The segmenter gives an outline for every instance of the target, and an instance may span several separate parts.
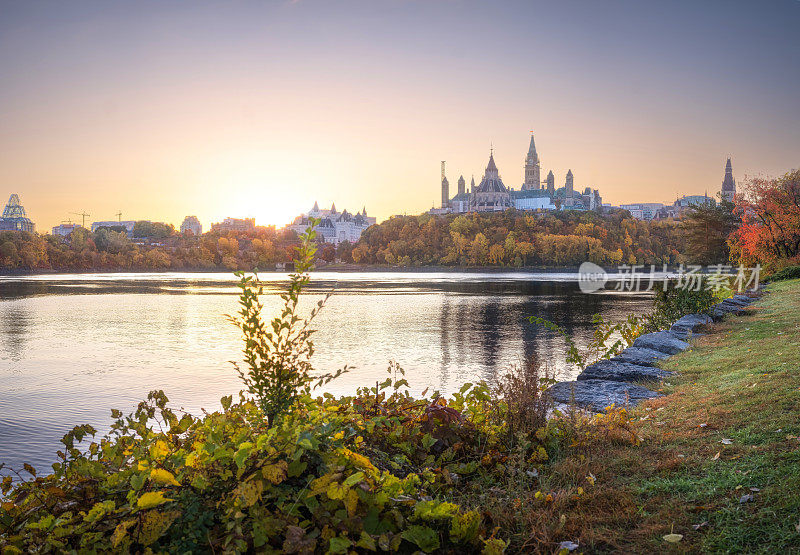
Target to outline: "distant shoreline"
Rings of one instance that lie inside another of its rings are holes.
[[[315,268],[311,273],[328,272],[352,273],[359,272],[422,273],[516,273],[520,274],[535,273],[578,273],[579,267],[525,267],[521,268],[490,266],[483,267],[479,266],[460,267],[446,266],[435,266],[403,267],[384,265],[359,265],[351,264],[341,265],[337,264],[324,266]],[[191,273],[222,273],[233,274],[231,270],[217,269],[155,269],[151,270],[95,269],[88,270],[39,270],[35,271],[15,270],[6,270],[0,271],[0,277],[57,275],[64,274],[145,274],[162,273],[166,274]],[[258,270],[258,273],[276,273],[291,272],[291,270],[281,270],[269,269],[267,270]],[[604,269],[611,275],[617,272],[617,267]]]

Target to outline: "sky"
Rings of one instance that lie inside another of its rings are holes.
[[[728,155],[732,157],[734,177],[782,175],[800,163],[800,1],[568,1],[558,2],[449,0],[139,1],[135,2],[0,0],[0,201],[17,192],[40,232],[86,211],[89,220],[148,219],[179,224],[187,214],[197,215],[205,227],[226,217],[255,217],[257,225],[284,224],[314,205],[361,210],[381,220],[395,214],[418,214],[440,202],[440,161],[445,160],[452,191],[460,174],[480,180],[492,146],[505,185],[519,189],[531,130],[542,162],[542,179],[552,169],[558,188],[572,168],[576,189],[598,188],[605,203],[672,202],[678,194],[717,194]]]

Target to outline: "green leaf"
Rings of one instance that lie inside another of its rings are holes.
[[[440,547],[439,537],[436,531],[426,526],[412,525],[402,533],[402,538],[414,544],[424,551],[429,552],[434,551]]]
[[[348,550],[352,544],[352,541],[345,537],[338,536],[330,539],[329,546],[329,553],[338,554],[343,554],[348,552]]]

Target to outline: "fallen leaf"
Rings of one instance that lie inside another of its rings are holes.
[[[717,452],[712,459],[713,460],[718,460],[720,458],[721,452]]]
[[[754,496],[751,494],[747,494],[740,497],[739,503],[744,503],[749,502],[754,500]]]
[[[707,427],[707,423],[702,423],[697,427],[703,428]]]
[[[721,441],[722,444],[726,445],[730,445],[734,442],[731,439],[723,438]]]
[[[699,524],[693,524],[692,527],[696,531],[707,526],[709,522],[705,521]]]
[[[559,550],[561,550],[565,549],[568,551],[572,551],[578,548],[579,546],[580,545],[576,542],[568,541],[562,541],[559,545]]]
[[[751,487],[749,488],[751,492],[760,492],[760,489],[756,487]]]
[[[672,533],[664,536],[663,537],[664,540],[669,543],[673,543],[674,544],[679,542],[683,539],[683,535],[679,534]]]

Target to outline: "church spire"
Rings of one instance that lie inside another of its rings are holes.
[[[725,174],[721,189],[721,195],[722,199],[729,202],[733,202],[736,191],[736,186],[732,171],[731,158],[728,157],[725,168]]]

